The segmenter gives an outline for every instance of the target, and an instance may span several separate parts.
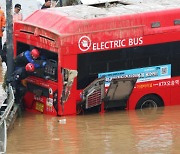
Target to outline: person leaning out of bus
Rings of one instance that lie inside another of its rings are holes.
[[[30,63],[29,63],[24,67],[20,67],[13,72],[10,79],[7,80],[7,83],[10,83],[13,88],[15,96],[15,103],[20,104],[21,107],[21,105],[22,99],[26,92],[26,87],[22,84],[22,80],[23,80],[29,76],[29,75],[33,75],[34,71],[35,73],[35,68],[34,64]]]
[[[51,7],[51,0],[45,0],[45,2],[41,8],[42,9],[46,9]]]
[[[13,22],[18,21],[22,21],[23,20],[23,16],[21,12],[21,5],[20,4],[16,4],[14,8],[13,21]]]
[[[15,65],[16,68],[20,67],[24,67],[26,64],[30,63],[34,64],[35,68],[37,68],[44,67],[46,64],[45,58],[42,56],[40,56],[40,51],[36,48],[32,49],[31,51],[29,50],[26,51],[21,53],[14,59]]]

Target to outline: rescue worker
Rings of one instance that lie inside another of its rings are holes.
[[[26,87],[23,85],[21,81],[34,73],[35,69],[35,68],[34,64],[30,63],[28,63],[25,67],[21,67],[14,71],[12,75],[12,76],[9,81],[6,82],[10,83],[13,88],[15,95],[15,103],[23,105],[21,104],[24,94],[25,96],[26,91]]]
[[[23,52],[17,56],[14,60],[15,67],[15,71],[14,72],[16,72],[16,70],[17,70],[22,67],[23,68],[27,65],[25,64],[31,63],[33,64],[35,68],[37,68],[44,67],[46,64],[45,58],[41,56],[40,58],[40,53],[38,49],[34,49],[30,51],[28,50],[24,52]],[[4,78],[3,85],[3,87],[5,90],[9,79],[7,79],[7,73],[6,71]]]
[[[14,61],[15,61],[15,66],[16,68],[20,67],[24,67],[27,63],[31,63],[34,64],[35,68],[44,67],[46,64],[45,59],[44,61],[40,61],[44,59],[44,57],[43,59],[41,55],[40,57],[40,53],[38,49],[35,48],[30,51],[28,50],[24,52],[23,52],[16,57]]]
[[[15,102],[21,105],[22,99],[26,92],[26,87],[22,85],[21,81],[27,77],[27,76],[32,75],[35,73],[34,70],[40,68],[40,67],[44,67],[46,65],[46,61],[45,60],[37,59],[40,58],[43,56],[40,57],[40,53],[39,50],[34,48],[30,51],[28,50],[18,55],[15,59],[15,70],[12,74],[12,76],[9,80],[8,78],[6,84],[7,86],[7,83],[11,83],[12,86],[15,92]]]

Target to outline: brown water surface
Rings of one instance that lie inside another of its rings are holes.
[[[107,112],[103,114],[95,114],[75,116],[60,117],[56,117],[35,113],[26,112],[22,114],[22,116],[17,119],[12,130],[8,133],[7,154],[132,154],[145,154],[180,154],[180,106],[174,106],[172,107],[158,108],[157,110],[131,111],[117,111]],[[1,86],[0,91],[0,102],[4,99],[3,91]],[[3,72],[0,76],[0,83],[2,84],[4,72],[0,66],[0,72]]]
[[[9,132],[8,137],[7,154],[45,154],[62,154],[66,153],[75,154],[118,154],[141,153],[176,154],[180,153],[180,106],[160,108],[158,110],[130,111],[119,111],[107,112],[104,114],[96,114],[76,116],[56,117],[40,114],[29,113],[27,112],[22,115],[22,117],[18,118],[14,125],[14,128]]]

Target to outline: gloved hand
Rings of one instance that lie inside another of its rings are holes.
[[[5,27],[2,27],[1,31],[2,29],[2,33],[3,31],[4,33]]]

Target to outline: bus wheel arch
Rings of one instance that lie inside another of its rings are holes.
[[[163,100],[159,95],[155,94],[151,93],[153,94],[148,94],[140,98],[136,105],[135,109],[151,108],[155,108],[154,109],[158,107],[164,106],[164,102]]]

